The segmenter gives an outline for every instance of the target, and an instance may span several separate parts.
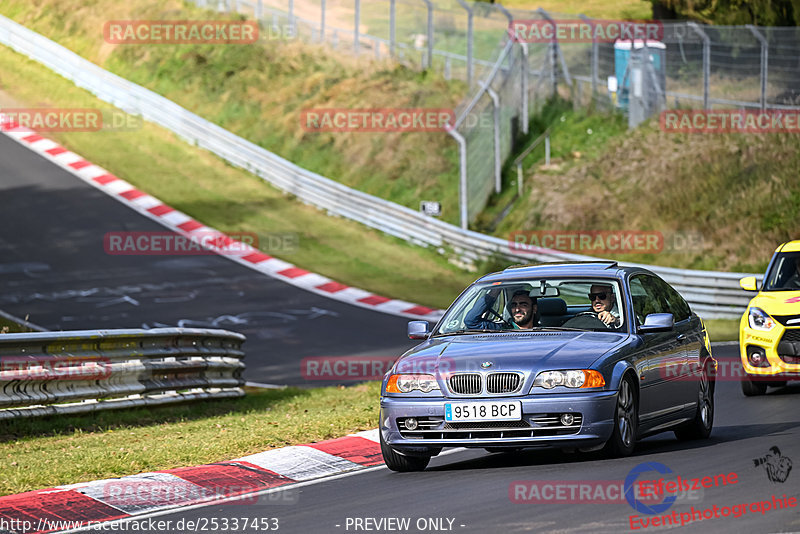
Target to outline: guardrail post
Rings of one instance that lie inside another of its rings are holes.
[[[325,39],[326,12],[326,0],[321,0],[320,28],[320,42],[324,43]]]
[[[467,148],[466,139],[457,132],[455,125],[448,124],[446,128],[447,132],[459,143],[460,153],[460,170],[459,195],[460,227],[466,231],[468,228],[468,219],[467,204],[468,200],[467,185]]]
[[[474,43],[473,39],[474,35],[474,15],[473,8],[463,0],[458,0],[459,4],[467,11],[467,80],[470,87],[472,86],[474,70],[473,57],[473,53]]]
[[[360,15],[360,0],[355,0],[354,5],[355,9],[354,30],[354,53],[357,55],[359,51],[359,37]]]
[[[703,95],[704,109],[710,109],[709,100],[710,86],[710,39],[706,33],[694,22],[687,22],[688,26],[692,28],[703,40],[703,85],[704,83]]]
[[[768,77],[768,43],[766,39],[758,30],[754,25],[747,25],[747,27],[759,41],[761,46],[760,55],[760,107],[762,111],[766,109],[767,75]]]
[[[500,102],[498,94],[490,87],[487,85],[483,86],[493,102],[493,114],[494,164],[495,186],[495,192],[500,194],[502,185],[501,180],[501,172],[502,166],[500,140]]]

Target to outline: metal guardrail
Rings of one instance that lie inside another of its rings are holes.
[[[492,256],[520,262],[591,260],[596,258],[545,249],[530,251],[513,251],[509,241],[468,230],[437,220],[410,209],[347,187],[337,182],[302,168],[192,113],[164,97],[109,72],[50,40],[0,15],[0,43],[44,65],[105,101],[163,127],[234,165],[253,173],[281,190],[330,213],[359,222],[367,226],[422,246],[445,247],[469,262]],[[751,273],[731,273],[689,270],[643,265],[660,275],[682,293],[697,313],[708,318],[739,318],[751,296],[738,287],[738,279]]]
[[[130,329],[0,334],[0,420],[25,417],[82,413],[110,409],[157,405],[201,399],[238,397],[244,395],[242,373],[245,367],[241,346],[246,337],[241,334],[223,330],[172,328],[150,330]]]

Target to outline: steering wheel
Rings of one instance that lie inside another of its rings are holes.
[[[597,328],[599,327],[592,323],[598,323],[605,328],[612,328],[597,317],[597,313],[590,311],[585,311],[577,314],[561,325],[564,327],[571,327],[569,323],[574,323],[572,327],[583,328]]]
[[[513,329],[518,330],[520,329],[518,325],[505,319],[502,315],[498,313],[493,309],[488,307],[488,311],[496,317],[498,318],[504,323]]]

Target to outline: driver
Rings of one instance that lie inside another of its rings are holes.
[[[529,296],[529,292],[522,290],[514,292],[508,306],[512,319],[519,329],[531,329],[538,325],[537,317],[538,313],[537,300]],[[487,311],[491,309],[500,291],[498,287],[487,292],[483,299],[479,299],[472,308],[465,314],[464,323],[467,328],[478,329],[501,330],[505,328],[505,324],[481,318]]]
[[[791,262],[787,262],[787,269],[789,272],[788,278],[783,285],[784,289],[800,289],[800,256],[794,257],[794,269],[791,268]]]
[[[610,328],[615,327],[619,327],[621,323],[620,314],[615,308],[615,304],[613,296],[613,291],[611,285],[597,284],[593,284],[590,289],[589,298],[592,310],[597,316],[597,318]]]

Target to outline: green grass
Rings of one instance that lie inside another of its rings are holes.
[[[479,223],[499,237],[508,238],[513,231],[544,230],[661,232],[665,246],[659,253],[595,254],[617,260],[690,269],[763,273],[776,245],[794,238],[800,225],[800,184],[795,170],[800,167],[800,136],[789,134],[678,134],[661,132],[657,116],[631,132],[622,117],[588,110],[573,111],[567,102],[549,102],[532,123],[532,138],[553,124],[551,167],[543,167],[543,148],[536,149],[524,162],[525,176],[523,197],[515,200],[514,208],[498,225],[495,218],[514,196],[513,186],[492,201]],[[506,168],[506,183],[516,179],[514,167]],[[682,235],[696,238],[689,247]]]
[[[709,337],[712,342],[731,341],[738,341],[739,337],[739,319],[704,319],[703,321],[706,327]]]
[[[644,0],[621,0],[617,1],[599,0],[507,0],[501,3],[509,9],[518,9],[535,10],[540,7],[553,14],[584,14],[591,17],[609,20],[652,19],[652,3]]]
[[[116,45],[105,43],[100,29],[108,19],[122,20],[195,19],[224,18],[221,14],[175,0],[133,0],[123,3],[112,0],[39,0],[35,1],[1,0],[1,13],[48,37],[122,77],[149,88],[205,118],[309,170],[371,194],[417,209],[422,196],[442,202],[444,220],[458,222],[458,146],[446,132],[309,132],[300,121],[304,110],[323,108],[363,109],[368,108],[454,108],[467,93],[466,85],[458,81],[446,82],[440,75],[366,58],[360,60],[319,46],[269,39],[268,32],[262,32],[262,40],[252,45],[172,45],[156,44]]]
[[[234,168],[207,152],[189,145],[174,135],[147,122],[142,129],[134,131],[46,133],[66,146],[168,204],[211,226],[227,232],[253,232],[261,236],[262,250],[270,235],[290,233],[299,236],[296,250],[264,250],[269,254],[330,277],[338,281],[385,295],[435,307],[445,307],[478,275],[456,268],[434,250],[410,246],[402,241],[348,220],[328,216],[315,208],[301,204],[247,172]],[[38,64],[4,48],[0,48],[0,88],[20,106],[45,107],[108,108],[109,106]]]
[[[0,494],[4,495],[59,485],[228,460],[274,448],[325,440],[377,427],[380,383],[373,382],[356,386],[314,389],[248,390],[246,397],[139,409],[105,411],[90,415],[38,418],[4,421],[0,429]]]

